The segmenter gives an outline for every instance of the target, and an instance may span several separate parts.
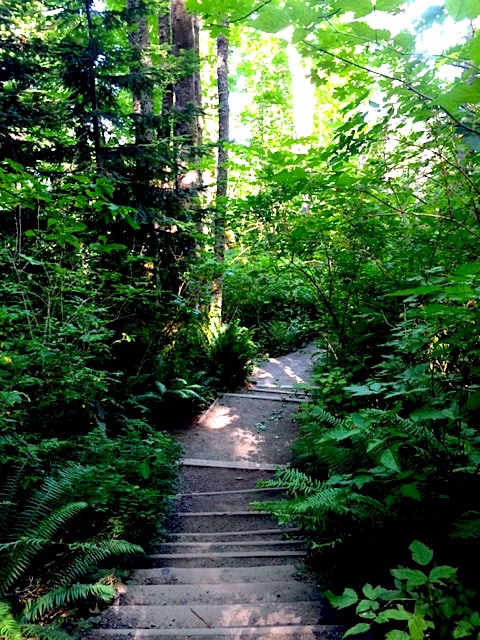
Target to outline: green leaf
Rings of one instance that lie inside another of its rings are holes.
[[[427,406],[423,406],[418,409],[414,410],[410,415],[410,419],[415,422],[423,422],[429,420],[434,420],[443,419],[447,416],[444,411],[433,409]]]
[[[433,557],[433,551],[423,543],[417,540],[415,540],[410,544],[409,548],[412,554],[412,558],[418,565],[425,566],[430,563]]]
[[[387,609],[381,612],[382,619],[381,619],[383,623],[389,620],[395,620],[402,621],[408,620],[412,617],[412,613],[405,610],[403,606],[397,604],[397,608]]]
[[[445,0],[445,7],[450,16],[455,20],[458,21],[465,19],[473,19],[480,14],[480,3],[476,0]]]
[[[427,622],[423,613],[416,609],[414,616],[408,622],[408,626],[410,634],[412,640],[424,640],[425,636],[425,632],[428,628],[432,628],[434,626],[432,622]]]
[[[384,451],[380,459],[381,464],[388,469],[396,472],[400,472],[400,468],[391,450],[392,449],[388,449]]]
[[[139,466],[139,473],[142,478],[146,480],[150,477],[151,473],[151,469],[149,464],[147,460],[144,460]]]
[[[368,583],[363,586],[362,591],[366,598],[370,599],[371,600],[376,600],[381,594],[383,590],[382,587],[376,586],[378,587],[373,588],[371,584]]]
[[[391,572],[392,576],[402,581],[406,581],[409,588],[424,585],[428,583],[428,578],[425,573],[419,570],[404,568],[392,569]]]
[[[341,596],[337,596],[330,591],[326,591],[325,595],[329,601],[335,608],[342,609],[353,605],[358,602],[358,595],[352,588],[346,588]]]
[[[334,4],[334,10],[339,10],[346,13],[349,12],[353,12],[355,18],[361,17],[366,15],[372,12],[374,8],[371,0],[338,0]]]
[[[404,31],[401,32],[393,38],[393,42],[401,49],[404,51],[415,51],[415,37],[409,32]]]
[[[403,631],[399,630],[393,630],[389,632],[385,635],[385,640],[411,640],[411,638],[409,634]]]
[[[350,392],[353,395],[358,396],[362,396],[373,395],[379,392],[372,390],[369,386],[365,385],[354,385],[356,384],[344,387],[345,390]]]
[[[435,567],[430,571],[429,578],[431,582],[446,580],[452,580],[456,579],[457,575],[457,568],[447,565],[443,565]]]
[[[360,634],[369,631],[371,626],[369,623],[359,623],[347,630],[343,636],[345,638],[349,636]]]
[[[400,7],[404,4],[404,0],[376,0],[375,4],[375,8],[377,11],[394,12],[400,9]]]
[[[268,33],[277,33],[290,26],[291,20],[288,12],[283,9],[270,6],[268,6],[261,11],[260,11],[257,17],[251,21],[251,25],[255,28]]]
[[[310,30],[306,28],[299,28],[295,29],[292,36],[292,41],[291,39],[292,44],[296,44],[305,40],[306,36],[310,33]]]
[[[406,497],[419,501],[421,500],[421,495],[418,489],[417,483],[409,483],[401,486],[400,489],[401,494]]]

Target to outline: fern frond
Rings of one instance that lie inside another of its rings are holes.
[[[337,417],[333,415],[327,411],[322,407],[318,405],[315,405],[308,408],[308,416],[323,424],[328,425],[335,428],[341,428],[345,427],[347,423],[346,419]]]
[[[16,531],[22,532],[35,530],[40,522],[50,514],[55,504],[66,498],[73,484],[86,474],[88,469],[76,464],[71,464],[59,472],[58,477],[49,476],[45,478],[40,486],[29,499],[19,515],[16,522]]]
[[[12,520],[12,516],[16,513],[18,502],[18,492],[20,484],[24,471],[24,467],[17,467],[4,481],[0,490],[0,540],[5,540],[6,534],[9,530],[9,527]]]
[[[66,606],[93,596],[95,598],[103,602],[109,602],[114,598],[116,591],[113,586],[98,583],[92,584],[82,584],[78,583],[68,587],[63,586],[53,589],[44,595],[29,602],[26,606],[22,614],[22,622],[33,622],[39,620],[48,612],[52,613]]]
[[[480,512],[476,511],[472,511],[464,515],[464,517],[453,525],[453,531],[451,535],[452,538],[467,540],[476,539],[480,539]]]
[[[88,574],[91,570],[92,566],[97,566],[106,559],[113,556],[124,556],[132,554],[143,554],[144,550],[138,545],[133,544],[123,540],[110,539],[97,542],[75,543],[69,545],[69,549],[78,552],[78,556],[56,576],[56,584],[61,585],[70,584],[75,580]]]
[[[63,529],[66,523],[88,507],[88,502],[73,502],[58,508],[51,512],[38,523],[35,530],[38,536],[45,538],[48,540],[52,540],[57,532]]]
[[[13,542],[13,551],[7,554],[1,554],[8,556],[2,559],[2,570],[0,573],[0,597],[4,596],[14,584],[28,569],[34,557],[38,554],[41,549],[45,547],[48,541],[42,538],[24,536],[17,541]]]
[[[72,636],[66,631],[56,624],[50,624],[46,625],[38,624],[24,624],[26,623],[20,625],[22,633],[22,640],[72,640]]]
[[[0,638],[7,640],[23,640],[22,630],[20,625],[11,613],[10,605],[4,601],[0,601]]]

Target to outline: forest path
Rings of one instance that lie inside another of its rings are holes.
[[[290,447],[296,436],[295,413],[307,396],[293,385],[310,382],[315,347],[309,344],[305,349],[261,363],[255,370],[247,387],[234,394],[225,394],[203,413],[195,424],[177,434],[185,450],[176,509],[170,520],[166,540],[145,557],[121,591],[116,604],[103,613],[100,628],[91,633],[96,639],[177,640],[340,640],[343,630],[304,567],[305,543],[299,530],[293,526],[280,526],[267,514],[252,510],[251,501],[280,498],[281,490],[256,488],[257,480],[272,477],[275,468],[290,463]]]

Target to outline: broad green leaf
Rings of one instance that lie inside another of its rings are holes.
[[[384,451],[379,461],[388,469],[396,472],[400,472],[400,468],[391,450],[392,449],[388,449]]]
[[[401,49],[405,51],[415,51],[415,37],[409,32],[404,31],[401,32],[393,38],[393,42]]]
[[[376,0],[375,5],[375,9],[378,11],[393,12],[399,10],[402,5],[404,4],[404,0]]]
[[[410,634],[412,640],[424,640],[425,636],[425,632],[428,628],[432,628],[434,626],[433,623],[425,620],[425,615],[417,609],[414,615],[408,622],[408,626]]]
[[[428,583],[428,577],[422,571],[413,569],[403,568],[400,568],[391,570],[391,574],[396,578],[400,580],[406,581],[409,588],[424,585]]]
[[[371,0],[337,0],[334,4],[334,9],[339,10],[346,13],[349,12],[353,12],[355,18],[362,17],[372,12],[374,8]]]
[[[472,633],[474,629],[473,625],[467,620],[461,620],[457,622],[452,634],[454,639],[461,638],[472,638]]]
[[[359,396],[365,396],[375,394],[379,392],[372,390],[369,386],[365,385],[350,385],[344,388],[345,390],[350,392],[352,395]]]
[[[277,33],[291,25],[291,19],[289,13],[283,9],[272,7],[267,5],[264,9],[260,11],[257,17],[251,21],[251,26],[267,33]]]
[[[351,606],[358,602],[358,596],[354,589],[346,588],[341,596],[337,596],[330,591],[326,591],[325,594],[330,603],[336,608],[341,609]]]
[[[149,464],[147,460],[144,460],[139,466],[139,471],[140,475],[143,479],[147,479],[150,477],[151,473],[151,469]]]
[[[291,39],[292,44],[296,44],[299,42],[304,41],[307,35],[309,35],[310,31],[309,29],[305,28],[299,28],[295,29],[292,36],[292,41]]]
[[[419,501],[421,500],[421,495],[418,489],[417,483],[408,483],[410,484],[405,484],[400,487],[400,491],[403,496]]]
[[[446,93],[440,96],[437,100],[440,105],[450,111],[458,109],[462,104],[477,104],[480,100],[480,80],[476,79],[472,83],[460,82],[456,83],[452,89]]]
[[[359,623],[352,627],[346,631],[346,633],[342,636],[345,638],[350,636],[368,632],[371,626],[369,623]]]
[[[363,22],[353,22],[349,25],[352,32],[357,36],[370,41],[375,42],[388,39],[390,36],[390,32],[386,30],[381,30],[375,29],[371,27],[367,24]]]
[[[428,420],[436,420],[443,419],[447,417],[444,410],[437,410],[427,406],[423,406],[418,409],[414,410],[410,415],[410,419],[416,422],[424,422]]]
[[[468,398],[466,407],[471,410],[475,410],[479,408],[480,408],[480,391],[476,391]]]
[[[445,0],[445,7],[450,16],[455,20],[458,21],[465,19],[473,19],[480,14],[480,2],[477,0]]]
[[[405,610],[403,606],[397,604],[397,608],[387,609],[382,612],[382,617],[386,620],[408,620],[412,617],[412,613]]]
[[[375,600],[380,597],[383,592],[383,588],[379,586],[373,588],[371,584],[368,583],[363,586],[362,591],[366,598],[370,599],[371,600]]]
[[[430,563],[433,557],[433,551],[423,543],[417,540],[415,540],[410,544],[409,548],[412,553],[412,559],[418,564],[424,566]]]
[[[474,63],[480,64],[480,31],[477,31],[476,35],[468,41],[464,48],[464,50]]]
[[[457,133],[462,140],[468,147],[474,151],[480,151],[480,132],[478,134],[467,129],[461,125],[456,125],[455,129]]]
[[[403,631],[399,630],[393,630],[388,632],[385,636],[385,640],[411,640],[411,638],[409,634]]]
[[[437,581],[448,580],[454,580],[457,575],[457,569],[454,567],[445,565],[435,567],[430,571],[429,578],[431,582]]]

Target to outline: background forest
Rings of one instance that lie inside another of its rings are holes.
[[[361,633],[380,623],[380,638],[478,638],[480,625],[478,610],[480,455],[479,241],[480,237],[480,41],[478,0],[447,0],[433,4],[399,0],[104,0],[11,0],[0,5],[0,265],[2,273],[0,323],[0,638],[55,638],[78,629],[78,619],[114,592],[113,556],[141,552],[157,534],[175,489],[178,449],[172,429],[220,391],[242,383],[254,356],[286,352],[314,339],[323,353],[295,449],[296,466],[273,481],[289,488],[290,500],[263,506],[283,520],[296,519],[311,537],[314,560],[336,606],[354,606],[361,619],[351,633]]]

